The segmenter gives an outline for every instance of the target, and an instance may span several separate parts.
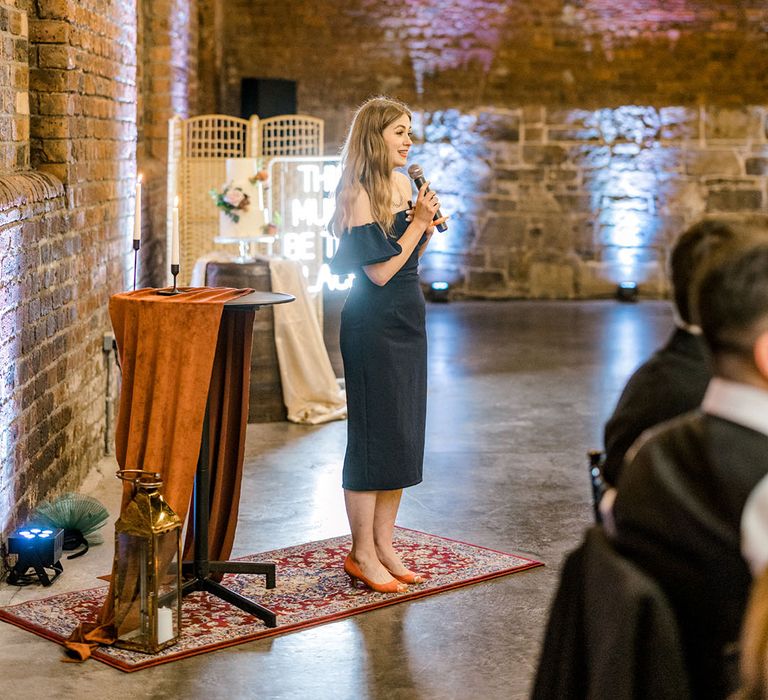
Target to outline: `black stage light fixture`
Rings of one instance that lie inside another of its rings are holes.
[[[8,553],[17,555],[17,560],[8,575],[7,580],[9,584],[22,585],[33,583],[35,573],[41,585],[48,586],[62,573],[63,569],[60,560],[63,551],[64,531],[60,528],[47,528],[32,526],[25,526],[12,533],[8,539]],[[26,574],[30,568],[34,570],[34,574]],[[52,570],[51,574],[46,570]]]
[[[619,301],[626,302],[636,302],[638,299],[639,290],[636,282],[626,281],[618,284],[616,292],[616,297]]]

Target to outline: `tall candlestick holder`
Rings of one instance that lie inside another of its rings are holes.
[[[133,239],[134,262],[133,279],[133,291],[137,290],[136,289],[137,273],[138,257],[138,252],[140,249],[140,240],[136,239]]]
[[[170,267],[173,278],[173,287],[168,289],[162,289],[157,291],[158,295],[168,296],[172,296],[180,294],[185,293],[186,290],[182,290],[178,289],[177,284],[177,278],[180,268],[179,264],[172,264]]]

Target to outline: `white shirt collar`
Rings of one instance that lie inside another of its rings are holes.
[[[692,324],[686,323],[681,317],[675,307],[673,310],[673,318],[676,326],[681,329],[684,330],[693,335],[701,335],[702,333],[700,326]]]
[[[719,417],[768,435],[768,391],[747,384],[734,382],[718,377],[714,377],[709,384],[702,402],[702,410],[707,414]]]
[[[702,403],[702,408],[705,413],[725,419],[768,435],[768,392],[752,386],[715,377],[710,381]],[[749,496],[742,512],[741,523],[741,552],[755,577],[761,574],[768,566],[768,475],[758,483]]]
[[[768,476],[765,476],[750,493],[743,510],[741,520],[741,549],[742,555],[747,562],[754,577],[758,577],[768,566]]]

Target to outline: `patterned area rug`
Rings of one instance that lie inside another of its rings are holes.
[[[397,528],[395,545],[409,567],[430,577],[424,584],[411,586],[402,594],[380,594],[363,587],[353,588],[341,566],[350,546],[349,535],[244,557],[240,561],[275,562],[277,566],[277,587],[266,590],[263,576],[226,574],[222,584],[242,595],[252,598],[277,613],[277,628],[267,628],[262,621],[204,592],[192,593],[183,599],[182,635],[178,644],[155,655],[150,655],[101,646],[92,657],[124,671],[133,671],[195,655],[336,620],[373,609],[414,599],[543,565],[538,561],[407,529]],[[94,621],[106,593],[106,586],[46,598],[0,609],[1,619],[59,643],[66,639],[78,622]]]

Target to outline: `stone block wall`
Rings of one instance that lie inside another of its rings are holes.
[[[611,296],[620,281],[638,282],[642,293],[656,297],[667,292],[665,264],[671,246],[683,228],[701,217],[714,215],[735,220],[760,220],[766,212],[768,108],[633,106],[595,110],[572,110],[543,107],[527,107],[514,110],[489,107],[467,111],[449,110],[419,113],[416,127],[424,142],[415,148],[414,156],[432,176],[446,211],[453,213],[449,233],[432,239],[431,251],[424,259],[424,277],[429,281],[439,278],[453,283],[456,294],[490,297],[558,298]]]
[[[423,261],[424,280],[444,279],[453,283],[453,294],[487,297],[591,297],[612,294],[618,281],[629,278],[640,283],[642,293],[654,296],[666,294],[665,255],[678,232],[700,215],[718,215],[741,220],[766,215],[765,173],[768,48],[764,35],[768,12],[762,0],[733,3],[681,0],[672,3],[546,0],[532,4],[523,0],[464,0],[371,2],[355,0],[346,3],[231,0],[223,23],[222,112],[238,113],[242,78],[279,78],[296,81],[299,111],[325,118],[327,153],[336,154],[354,108],[371,94],[392,94],[412,105],[418,145],[413,154],[441,193],[444,211],[453,214],[448,234],[434,241]]]

